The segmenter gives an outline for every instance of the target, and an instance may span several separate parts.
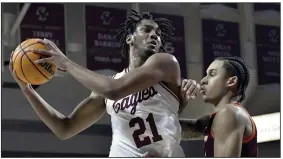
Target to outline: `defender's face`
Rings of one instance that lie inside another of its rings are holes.
[[[201,81],[201,93],[203,96],[204,103],[205,102],[212,103],[212,104],[219,100],[226,94],[228,90],[226,72],[225,68],[223,68],[223,65],[224,61],[216,60],[210,64],[210,65],[207,70],[207,74]]]
[[[142,20],[138,25],[135,32],[134,33],[132,39],[133,37],[133,43],[135,48],[144,50],[145,53],[151,55],[158,52],[161,46],[161,41],[160,34],[161,36],[161,31],[158,25],[152,20]]]

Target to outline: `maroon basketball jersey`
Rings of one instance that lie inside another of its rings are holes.
[[[242,157],[257,157],[258,155],[257,136],[257,131],[256,126],[252,118],[249,116],[250,119],[252,124],[252,132],[250,136],[248,137],[243,137],[241,156]],[[214,136],[213,132],[211,128],[216,112],[214,112],[213,114],[212,112],[210,119],[209,124],[206,128],[204,134],[204,152],[206,157],[214,157]],[[236,104],[236,105],[241,107],[240,104]],[[243,109],[246,111],[244,108]],[[247,114],[249,115],[248,112]]]

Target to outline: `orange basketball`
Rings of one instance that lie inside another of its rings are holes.
[[[42,58],[46,58],[46,56],[45,55],[41,55],[31,52],[27,52],[27,50],[32,49],[43,49],[47,50],[46,46],[36,41],[38,39],[29,39],[27,40],[22,42],[15,50],[12,59],[13,63],[13,67],[18,78],[23,81],[27,83],[29,83],[33,85],[40,85],[45,83],[51,79],[57,70],[55,64],[50,62],[46,62],[38,64],[34,63],[34,61]]]

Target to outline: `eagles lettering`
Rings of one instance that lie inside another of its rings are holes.
[[[116,113],[118,113],[120,110],[129,109],[127,108],[132,107],[131,112],[131,114],[135,114],[136,110],[136,108],[137,104],[142,102],[143,101],[147,100],[151,97],[152,97],[158,93],[153,87],[150,87],[150,88],[143,90],[134,94],[128,96],[120,100],[114,102],[113,104],[113,108]]]

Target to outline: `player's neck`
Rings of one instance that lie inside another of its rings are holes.
[[[129,70],[131,70],[135,68],[140,67],[143,63],[144,65],[144,63],[146,59],[142,58],[144,57],[139,56],[140,54],[136,51],[131,50],[131,52],[129,54]]]
[[[216,112],[217,110],[218,112],[218,110],[226,107],[228,103],[229,104],[232,103],[236,100],[233,98],[232,99],[232,94],[228,93],[226,95],[221,98],[221,100],[220,100],[216,103],[214,104]]]

